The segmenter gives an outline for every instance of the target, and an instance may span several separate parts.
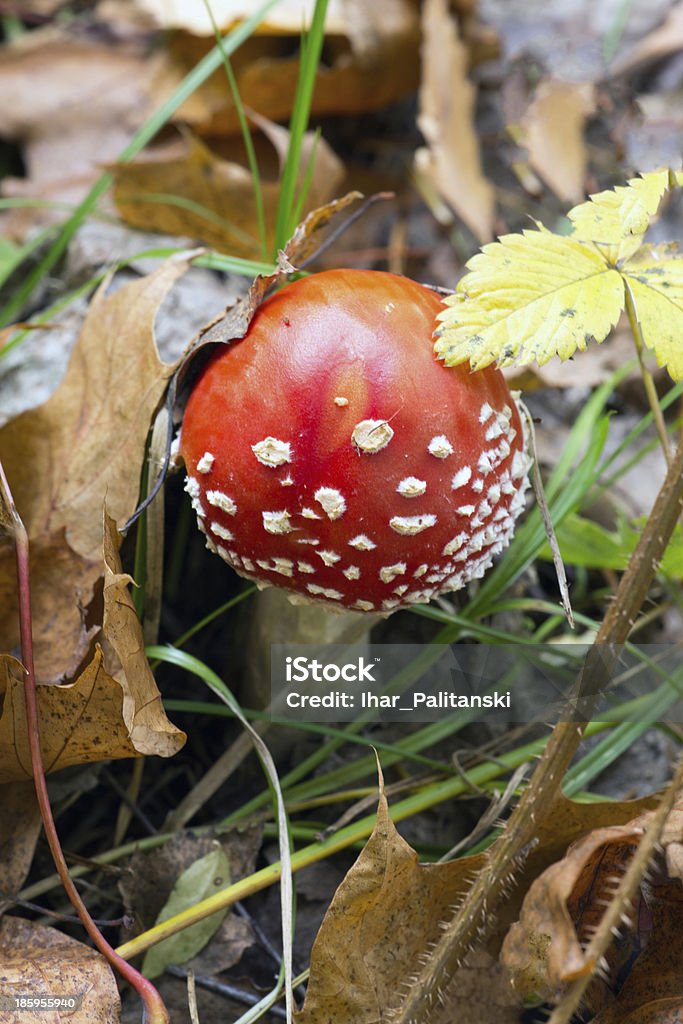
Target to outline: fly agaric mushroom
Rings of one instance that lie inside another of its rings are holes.
[[[244,338],[215,353],[192,390],[184,416],[180,444],[188,475],[186,485],[209,546],[240,574],[259,583],[283,586],[291,595],[357,611],[387,613],[461,587],[482,575],[509,540],[524,502],[529,464],[519,412],[501,373],[492,366],[473,373],[467,367],[445,368],[435,357],[431,338],[442,301],[434,291],[388,272],[331,269],[290,284],[261,304]]]

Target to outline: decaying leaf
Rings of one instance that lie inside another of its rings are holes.
[[[321,243],[321,235],[327,228],[348,211],[348,207],[362,197],[361,193],[351,192],[344,196],[312,211],[296,229],[291,239],[279,255],[278,264],[275,271],[268,275],[257,275],[246,296],[240,299],[203,328],[194,347],[187,354],[181,373],[185,370],[200,348],[216,343],[225,344],[244,337],[255,312],[272,286],[282,281],[316,251]]]
[[[587,158],[584,137],[584,128],[587,117],[595,110],[594,86],[590,83],[567,82],[549,76],[539,84],[522,121],[523,141],[528,151],[530,164],[561,200],[577,202],[583,197]]]
[[[0,453],[15,500],[31,540],[36,668],[39,680],[55,682],[73,676],[87,652],[95,631],[84,622],[102,569],[102,508],[106,496],[109,512],[123,524],[136,506],[140,473],[150,421],[173,368],[159,361],[154,341],[154,319],[165,294],[188,265],[187,257],[165,263],[158,271],[107,296],[104,286],[95,296],[62,384],[46,403],[15,418],[0,429]],[[18,643],[14,558],[10,543],[0,540],[0,649],[12,651]]]
[[[666,18],[662,24],[639,40],[633,48],[615,61],[610,70],[613,75],[628,75],[639,69],[645,64],[653,63],[662,59],[683,49],[683,5],[677,2],[671,8]]]
[[[173,888],[155,923],[159,924],[193,905],[221,888],[230,884],[230,868],[228,860],[221,846],[216,842],[213,850],[198,859],[183,871]],[[152,947],[145,955],[142,968],[144,974],[149,978],[158,977],[169,964],[183,964],[199,952],[209,941],[221,925],[227,912],[225,908]]]
[[[104,958],[94,950],[54,929],[23,919],[6,916],[0,922],[0,977],[2,988],[0,995],[0,1020],[3,1024],[21,1020],[23,1024],[44,1024],[68,1020],[70,1024],[117,1024],[120,1018],[120,1000],[114,975]],[[63,1006],[52,1009],[12,1009],[13,998],[18,996],[41,997],[62,997],[69,1001]]]
[[[258,258],[261,253],[254,185],[250,171],[244,167],[217,157],[197,138],[188,136],[185,141],[147,152],[143,158],[131,163],[117,164],[110,167],[115,179],[114,200],[123,219],[134,227],[197,239],[221,251],[247,258]],[[309,210],[332,198],[344,175],[343,166],[322,138],[315,147],[311,186],[305,209]],[[272,249],[272,236],[280,188],[277,182],[262,181],[262,190],[268,247]],[[290,132],[259,117],[259,124],[268,134],[277,138],[276,149],[280,150],[282,134],[288,139]],[[315,135],[309,132],[304,140],[301,173],[303,174],[313,153]]]
[[[548,997],[560,991],[564,984],[587,973],[591,969],[584,956],[583,947],[601,919],[606,905],[636,849],[653,812],[647,812],[624,824],[595,829],[574,843],[562,859],[548,867],[533,883],[526,894],[519,921],[512,926],[503,944],[502,957],[520,993]],[[667,907],[667,916],[674,914],[678,930],[683,924],[683,904],[678,876],[680,851],[683,840],[683,804],[679,800],[667,820],[661,843],[664,853],[655,881],[644,885],[641,900],[651,909],[658,897]],[[608,958],[610,977],[616,982],[646,942],[645,962],[653,963],[652,943],[659,956],[670,941],[672,919],[660,936],[655,929],[641,935],[637,924],[644,911],[635,906],[630,922],[626,923]],[[594,1010],[613,1001],[603,989],[611,983],[609,978],[588,993]],[[603,1023],[627,1020],[623,1005],[615,1017],[607,1011]],[[683,987],[678,973],[678,1006],[683,1006]],[[658,990],[658,983],[652,979],[648,987],[651,995]],[[632,1024],[658,1019],[644,1016],[633,1019]],[[680,973],[680,955],[677,951],[674,958]],[[674,876],[666,878],[665,862]]]
[[[683,922],[683,895],[680,884],[670,882],[648,887],[648,893],[645,899],[649,921],[649,935],[645,948],[637,958],[615,1000],[594,1018],[593,1024],[679,1024],[683,1017],[683,944],[680,939]]]
[[[468,78],[468,57],[466,48],[459,37],[456,23],[450,16],[446,0],[425,0],[422,16],[423,41],[422,48],[422,76],[418,125],[428,144],[414,154],[419,175],[426,177],[439,194],[448,202],[481,242],[488,241],[493,235],[494,197],[493,188],[483,175],[478,140],[474,125],[475,90]]]
[[[681,183],[681,172],[657,171],[632,180],[627,186],[597,194],[567,214],[575,229],[570,236],[555,235],[543,228],[504,236],[498,242],[489,244],[467,264],[469,272],[459,283],[456,293],[447,299],[435,352],[450,366],[469,360],[473,370],[497,361],[500,366],[526,365],[535,359],[541,366],[556,355],[565,360],[592,341],[602,342],[616,323],[630,294],[642,329],[643,343],[653,350],[659,366],[666,366],[674,381],[683,377],[683,349],[680,341],[683,322],[683,261],[674,246],[642,246],[643,236],[667,189]]]
[[[258,825],[231,829],[221,834],[206,834],[199,836],[187,831],[179,831],[159,849],[133,855],[119,885],[128,913],[134,923],[133,929],[126,930],[128,938],[170,914],[169,903],[172,893],[198,862],[211,865],[205,858],[214,856],[221,870],[200,871],[197,887],[220,877],[220,887],[228,885],[228,878],[235,881],[253,872],[262,840],[262,828]],[[232,910],[226,915],[207,946],[196,956],[182,945],[182,932],[172,939],[153,947],[149,954],[151,965],[155,964],[156,950],[169,963],[185,963],[193,956],[191,966],[199,973],[212,975],[228,969],[238,963],[245,949],[254,943],[254,937],[248,922]],[[217,888],[206,884],[204,895],[208,895]],[[176,938],[181,942],[181,946],[173,945]],[[190,891],[188,904],[194,901]]]
[[[2,786],[0,790],[0,914],[5,905],[5,899],[16,895],[23,884],[30,868],[36,843],[41,829],[41,820],[32,780]]]
[[[336,892],[313,947],[309,986],[305,1006],[297,1018],[298,1024],[326,1024],[331,1020],[370,1024],[385,1019],[388,1010],[397,1005],[419,961],[428,955],[432,944],[475,874],[485,865],[486,855],[469,856],[449,863],[420,865],[414,850],[400,837],[390,819],[384,795],[380,797],[376,827],[359,857]],[[533,879],[565,852],[568,844],[589,829],[601,827],[608,822],[623,823],[653,803],[651,798],[630,803],[578,804],[560,795],[525,862],[520,865],[518,878],[511,880],[508,900],[502,908],[488,953],[496,955],[503,936],[518,914],[522,899]],[[458,1000],[459,984],[469,986],[466,973],[457,972],[445,997],[445,1021],[453,1018],[453,1000]],[[482,1010],[481,1022],[492,1020],[491,991],[481,995],[490,1017]],[[494,1000],[500,1020],[505,1001],[501,994]],[[479,1006],[468,1007],[468,1019],[477,1020]]]
[[[137,695],[144,703],[135,705],[123,686],[105,670],[103,652],[98,646],[91,661],[72,684],[38,686],[37,692],[41,747],[45,771],[50,772],[72,765],[115,758],[133,757],[140,753],[171,755],[183,745],[185,735],[170,724],[164,715],[159,695],[150,672],[148,682],[136,681]],[[4,696],[0,726],[0,783],[30,778],[32,774],[27,732],[24,696],[24,673],[20,663],[4,655],[0,661],[0,691]],[[150,726],[156,718],[159,725],[155,733]],[[149,711],[144,701],[145,697],[151,702]],[[138,716],[146,720],[142,726],[137,721]]]
[[[157,271],[108,295],[103,285],[94,298],[62,384],[47,403],[12,420],[0,432],[0,449],[14,498],[30,537],[46,536],[64,527],[69,546],[85,559],[99,557],[102,539],[101,510],[106,496],[109,513],[122,524],[136,505],[140,468],[152,413],[159,403],[173,367],[160,362],[154,340],[154,322],[159,306],[174,282],[188,268],[189,257],[168,260]]]
[[[466,888],[474,865],[471,858],[442,865],[419,865],[416,852],[401,838],[390,819],[386,798],[381,794],[375,828],[363,851],[334,896],[312,950],[310,979],[305,1005],[297,1018],[298,1024],[321,1024],[330,1020],[352,1021],[356,1024],[367,1024],[381,1020],[391,1006],[395,1006],[409,980],[412,966],[429,941],[437,937],[445,908],[453,904]]]
[[[4,100],[0,114],[0,135],[21,142],[26,177],[3,180],[3,194],[17,197],[42,198],[65,203],[78,203],[100,172],[99,161],[114,161],[135,130],[152,111],[149,92],[159,58],[145,53],[139,48],[102,42],[75,31],[65,23],[24,33],[10,44],[5,43],[0,54],[0,91]],[[13,211],[9,216],[7,229],[20,239],[34,223],[54,223],[64,219],[64,210],[43,207]]]

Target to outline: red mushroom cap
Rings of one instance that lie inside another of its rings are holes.
[[[460,587],[482,574],[509,541],[523,504],[530,461],[524,450],[521,418],[502,374],[492,366],[472,374],[468,367],[446,368],[434,357],[432,336],[441,301],[434,291],[399,276],[375,271],[332,269],[290,284],[259,307],[244,339],[220,351],[210,360],[189,397],[179,442],[188,473],[187,488],[209,544],[241,575],[341,607],[386,613]]]

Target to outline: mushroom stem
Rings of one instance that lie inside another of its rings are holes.
[[[272,587],[259,592],[254,596],[253,615],[248,638],[247,669],[249,702],[260,707],[268,706],[271,698],[271,677],[270,668],[271,648],[272,644],[357,644],[368,636],[370,629],[381,620],[381,616],[342,609],[333,611],[321,604],[292,604],[287,593],[278,588]]]

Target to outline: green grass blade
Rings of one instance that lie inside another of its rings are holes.
[[[324,30],[327,11],[327,0],[316,0],[312,22],[301,49],[299,75],[290,125],[290,141],[282,177],[275,229],[275,249],[282,249],[296,226],[296,205],[295,195],[301,160],[301,155],[304,136],[308,125],[314,86],[324,39]]]

